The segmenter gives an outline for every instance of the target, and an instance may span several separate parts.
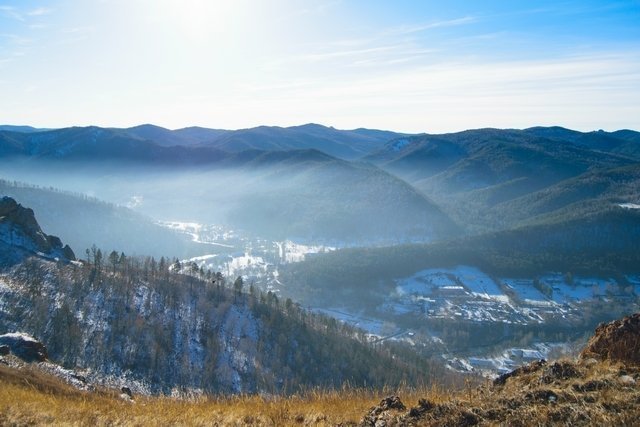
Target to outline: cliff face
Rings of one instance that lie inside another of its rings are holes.
[[[24,207],[11,198],[7,196],[0,198],[0,264],[5,265],[16,263],[30,255],[36,255],[48,258],[56,258],[68,261],[76,260],[75,255],[68,245],[63,245],[58,237],[45,234],[40,227],[35,218],[33,210]]]

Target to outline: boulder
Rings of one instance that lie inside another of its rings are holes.
[[[121,387],[121,389],[122,393],[127,395],[129,398],[133,398],[133,394],[130,388],[126,386]]]
[[[516,377],[529,374],[540,370],[547,365],[546,360],[542,359],[541,360],[532,362],[530,364],[519,367],[512,371],[501,375],[494,380],[493,383],[494,386],[500,386],[505,385],[509,378]]]
[[[567,361],[559,361],[555,362],[545,369],[541,378],[540,377],[540,382],[548,384],[558,381],[566,380],[572,378],[577,378],[582,377],[582,374],[578,368],[574,363]]]
[[[7,333],[9,334],[0,335],[0,346],[7,346],[13,354],[27,362],[41,362],[47,360],[48,356],[46,347],[40,342],[29,335],[22,333]]]
[[[382,400],[379,405],[372,407],[364,417],[360,423],[360,427],[384,427],[393,423],[391,422],[395,417],[394,411],[406,411],[406,406],[401,401],[398,396],[390,396],[383,399]]]

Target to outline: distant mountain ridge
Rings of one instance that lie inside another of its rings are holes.
[[[235,130],[225,130],[194,127],[172,130],[149,124],[127,128],[104,128],[93,126],[44,130],[22,126],[0,126],[0,154],[64,159],[88,157],[98,155],[135,160],[149,159],[159,161],[174,158],[205,162],[224,157],[221,153],[237,153],[248,150],[269,151],[287,151],[305,149],[316,149],[335,157],[354,160],[382,147],[389,140],[404,135],[396,132],[369,129],[341,130],[316,124],[309,124],[285,128],[274,126],[261,126],[254,128]]]
[[[162,146],[190,146],[209,142],[213,141],[222,135],[233,131],[195,127],[191,127],[175,130],[171,130],[158,126],[150,124],[146,124],[133,127],[121,129],[117,128],[112,129],[123,132],[131,136],[151,141]]]
[[[229,155],[212,147],[202,148],[195,148],[187,146],[175,146],[167,147],[120,130],[103,128],[92,126],[90,127],[76,127],[29,133],[2,131],[0,135],[0,155],[7,158],[11,157],[42,160],[71,161],[101,161],[116,160],[130,162],[152,162],[176,165],[218,162]]]
[[[308,124],[286,128],[264,126],[225,133],[209,144],[223,150],[235,152],[246,149],[277,150],[286,150],[306,148],[311,148],[319,150],[336,157],[347,159],[359,158],[380,147],[386,142],[401,135],[393,132],[366,129],[346,130],[340,130],[316,124]]]
[[[40,128],[36,128],[31,126],[21,125],[0,125],[0,131],[25,132],[23,133],[37,132],[44,131],[50,129]]]
[[[630,131],[620,131],[609,133],[601,131],[585,133],[557,127],[545,128],[540,127],[522,130],[504,129],[478,129],[439,135],[420,135],[403,137],[389,141],[383,148],[371,154],[364,159],[390,170],[395,170],[405,174],[415,173],[414,169],[421,169],[417,179],[429,178],[464,159],[483,155],[483,151],[490,150],[499,147],[515,146],[533,152],[537,151],[548,155],[561,154],[565,156],[578,153],[590,151],[605,152],[617,158],[623,156],[628,158],[627,163],[640,160],[634,156],[634,147],[640,146],[640,132]],[[587,154],[593,159],[595,154]]]
[[[429,134],[411,135],[388,131],[371,129],[342,130],[311,123],[293,127],[264,126],[235,130],[228,130],[194,127],[172,130],[149,124],[126,128],[103,128],[94,126],[53,129],[39,129],[27,126],[0,125],[0,153],[6,155],[19,155],[61,158],[81,157],[96,154],[138,160],[144,158],[140,152],[148,151],[146,158],[158,160],[171,157],[196,159],[206,157],[200,161],[211,161],[215,154],[222,158],[221,153],[237,153],[247,150],[270,151],[288,151],[302,149],[315,149],[335,157],[351,160],[360,158],[391,169],[426,166],[420,177],[425,178],[441,170],[443,166],[475,153],[489,145],[500,143],[534,147],[545,150],[552,148],[560,149],[567,145],[634,159],[640,159],[640,133],[632,130],[581,132],[559,127],[535,127],[522,130],[510,129],[477,129],[447,134]],[[440,165],[433,169],[435,161]]]

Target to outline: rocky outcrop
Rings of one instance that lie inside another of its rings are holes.
[[[413,407],[407,412],[405,406],[397,396],[391,396],[382,400],[380,404],[372,408],[363,418],[358,427],[393,427],[423,425],[436,426],[444,425],[459,426],[473,426],[480,423],[480,417],[457,402],[437,404],[425,399],[420,399],[417,406]]]
[[[377,405],[371,408],[368,413],[364,416],[360,424],[361,427],[379,427],[388,425],[397,416],[399,411],[406,411],[406,406],[401,401],[398,396],[390,396],[385,398]]]
[[[515,426],[544,425],[638,425],[640,413],[640,313],[599,326],[578,360],[561,360],[548,363],[543,360],[533,362],[501,376],[491,383],[448,395],[436,394],[425,399],[420,399],[417,405],[407,410],[397,397],[386,398],[378,406],[371,408],[361,421],[360,426],[373,427],[412,426],[483,426],[506,425]]]
[[[506,425],[523,427],[533,425],[571,425],[581,426],[604,425],[638,425],[640,395],[640,368],[603,363],[592,364],[565,360],[547,364],[536,362],[517,372],[497,384],[489,384],[459,392],[435,393],[419,400],[418,404],[406,410],[400,409],[405,405],[385,405],[386,399],[366,413],[359,426],[366,427],[432,426],[485,426]]]
[[[587,344],[580,356],[584,359],[593,358],[601,360],[608,360],[614,362],[621,362],[628,365],[640,366],[640,312],[619,320],[604,324],[600,324],[597,328],[594,335]]]
[[[532,363],[519,367],[512,371],[501,375],[494,380],[493,384],[496,386],[504,385],[509,378],[525,375],[539,370],[546,366],[546,362],[543,358],[542,360],[532,362]]]
[[[23,333],[7,333],[9,334],[0,335],[0,347],[8,347],[11,353],[23,360],[27,362],[44,362],[48,357],[46,346],[31,336]]]
[[[2,260],[6,263],[19,261],[23,254],[36,254],[42,256],[61,259],[70,261],[75,259],[75,255],[68,245],[63,245],[59,237],[47,235],[43,232],[35,218],[33,210],[22,206],[13,199],[7,196],[0,198],[0,251],[3,255]]]

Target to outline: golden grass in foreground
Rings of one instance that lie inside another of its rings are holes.
[[[189,401],[158,397],[135,396],[135,403],[124,401],[113,390],[94,393],[79,391],[46,375],[31,369],[13,370],[0,366],[0,425],[85,425],[100,426],[137,425],[141,426],[200,425],[240,426],[245,425],[268,426],[299,426],[304,425],[333,426],[340,423],[357,423],[371,406],[376,405],[382,397],[394,392],[373,392],[365,390],[317,391],[291,397],[265,398],[258,396],[243,396],[219,398],[200,398]],[[419,398],[431,395],[434,399],[438,393],[433,389],[400,393],[407,404],[416,404]]]
[[[377,392],[348,389],[337,391],[310,392],[292,397],[266,398],[255,396],[200,398],[190,401],[167,398],[136,397],[135,403],[125,402],[114,391],[81,392],[33,368],[13,369],[0,366],[0,425],[33,425],[152,426],[185,425],[255,426],[350,425],[360,422],[371,407],[376,406],[386,395],[397,394],[410,411],[390,411],[380,414],[388,425],[520,425],[638,425],[640,415],[640,368],[602,362],[589,364],[565,361],[548,365],[510,378],[501,387],[488,384],[478,387],[470,387],[458,392],[446,392],[442,390],[389,390]]]
[[[152,426],[181,425],[218,425],[297,426],[304,425],[333,426],[340,423],[357,423],[368,409],[380,401],[381,395],[358,391],[319,393],[315,396],[284,398],[268,400],[255,396],[246,396],[224,399],[203,399],[195,401],[182,401],[166,398],[138,398],[135,403],[129,403],[114,397],[80,394],[76,396],[58,396],[15,385],[3,386],[0,392],[0,424],[35,425],[47,424],[60,425],[129,425]],[[407,402],[417,403],[418,395]]]

